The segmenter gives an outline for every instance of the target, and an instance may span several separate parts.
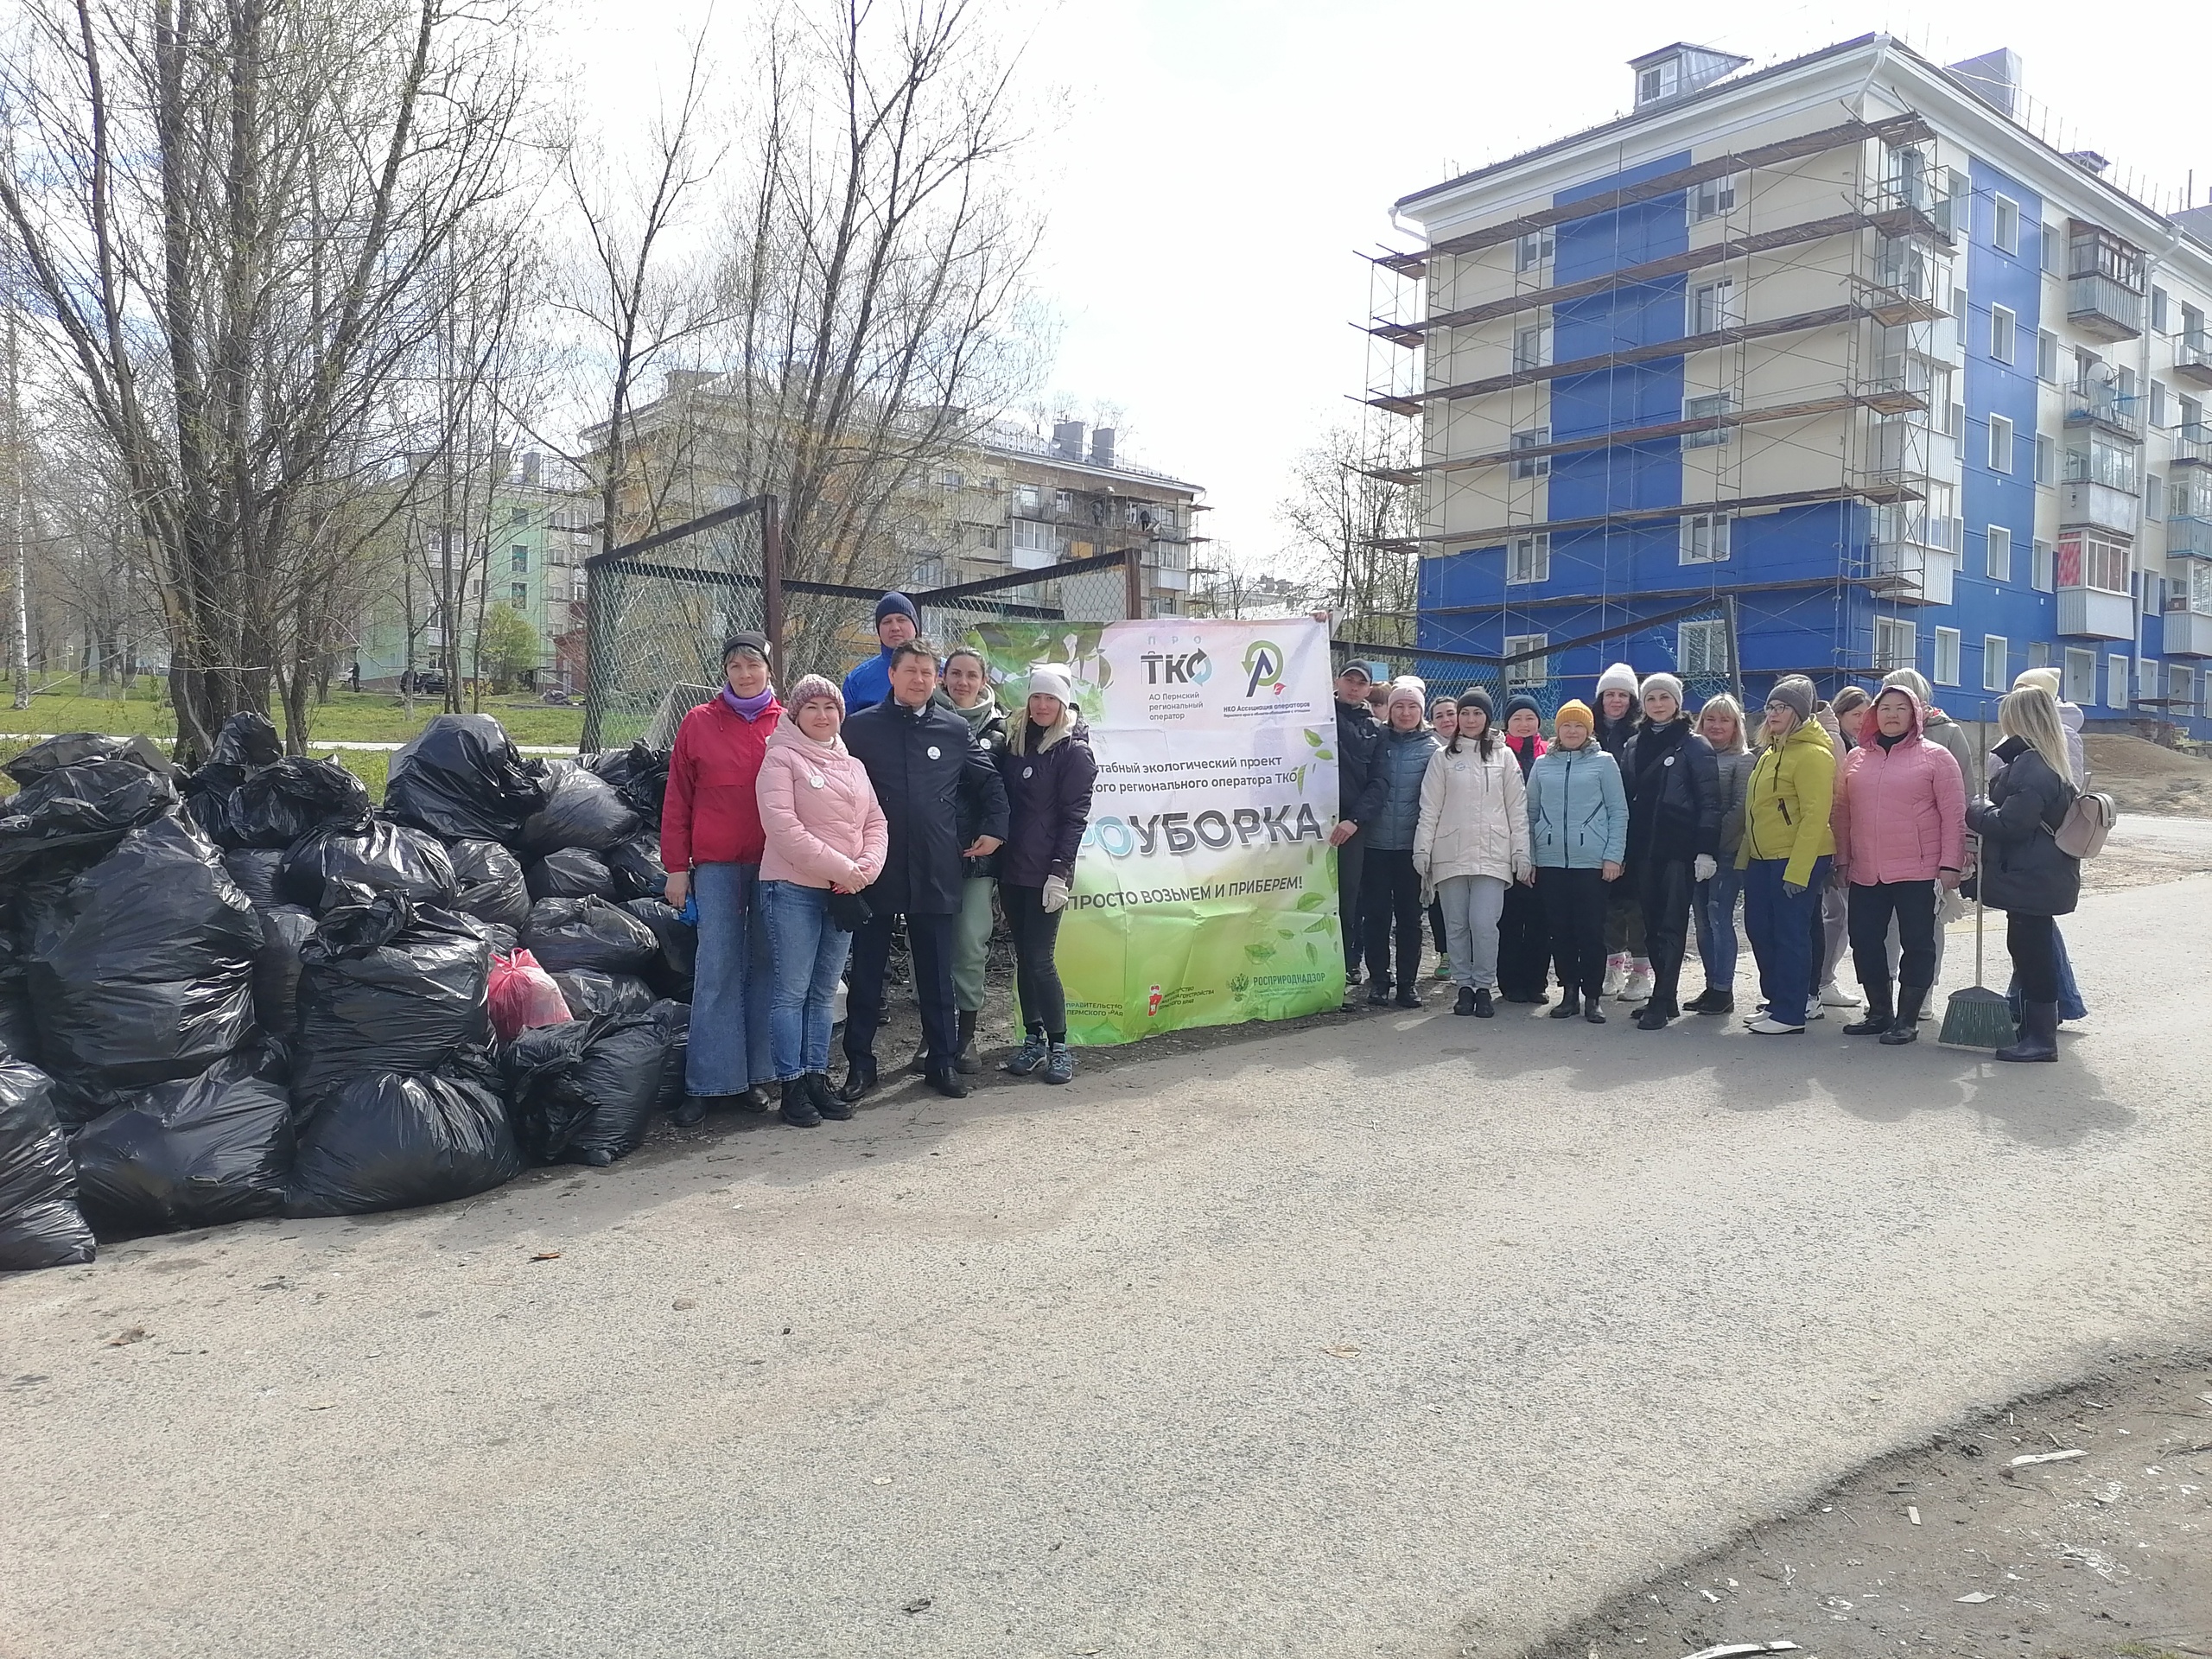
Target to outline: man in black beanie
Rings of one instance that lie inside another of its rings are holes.
[[[849,671],[842,684],[848,717],[885,701],[890,696],[889,670],[893,652],[899,645],[914,639],[918,632],[918,613],[912,600],[900,592],[886,592],[875,608],[875,629],[880,645],[879,655],[859,664]]]

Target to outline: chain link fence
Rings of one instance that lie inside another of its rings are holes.
[[[721,644],[734,632],[753,629],[780,642],[778,683],[785,686],[812,672],[840,681],[851,667],[878,652],[874,613],[882,590],[785,578],[775,499],[762,496],[587,560],[588,658],[583,745],[586,750],[620,747],[639,738],[665,748],[685,713],[712,696],[721,681]],[[920,613],[922,635],[944,651],[980,623],[1036,624],[1042,658],[1058,625],[1116,621],[1141,614],[1140,550],[1131,549],[909,594]]]

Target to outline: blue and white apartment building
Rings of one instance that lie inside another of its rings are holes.
[[[2050,664],[2093,722],[2170,721],[2204,739],[2212,658],[2212,207],[2161,213],[2120,190],[2097,155],[2056,150],[2017,120],[2018,60],[2007,50],[1944,68],[1878,35],[1749,73],[1744,60],[1680,43],[1634,60],[1636,105],[1626,117],[1402,199],[1395,214],[1421,245],[1378,262],[1404,281],[1406,315],[1377,319],[1377,351],[1395,364],[1371,401],[1422,423],[1420,646],[1497,658],[1548,707],[1590,692],[1605,662],[1674,670],[1707,689],[1738,675],[1755,699],[1782,673],[1807,672],[1824,691],[1912,664],[1956,718],[1990,715],[2020,669]]]

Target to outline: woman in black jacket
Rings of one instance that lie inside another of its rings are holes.
[[[1004,1068],[1017,1077],[1039,1073],[1048,1084],[1069,1083],[1076,1067],[1066,1040],[1065,999],[1056,962],[1057,935],[1062,912],[1070,900],[1076,856],[1089,820],[1096,766],[1068,671],[1058,664],[1038,664],[1030,668],[1025,707],[1007,728],[1006,742],[996,759],[1007,788],[1011,829],[1000,861],[1000,893],[1016,951],[1018,1000],[1026,1033],[1023,1045]]]
[[[2051,693],[2037,685],[2009,693],[2000,705],[2001,742],[1991,757],[2003,766],[1989,782],[1987,798],[1967,806],[1967,827],[1981,838],[1977,874],[1982,901],[2007,913],[2007,945],[2023,995],[2017,1042],[1995,1052],[1997,1060],[2056,1061],[2058,988],[2055,918],[2075,909],[2080,892],[2081,862],[2061,849],[2053,837],[2075,797],[2063,727]]]
[[[1643,721],[1623,759],[1631,813],[1623,885],[1637,895],[1653,988],[1636,1021],[1642,1031],[1661,1030],[1679,1015],[1678,980],[1687,943],[1693,886],[1715,874],[1723,807],[1716,756],[1709,743],[1694,731],[1681,706],[1681,684],[1675,675],[1657,671],[1642,681]]]

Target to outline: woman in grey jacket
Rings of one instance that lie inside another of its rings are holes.
[[[1363,880],[1366,955],[1370,1005],[1419,1007],[1419,967],[1423,954],[1421,883],[1413,859],[1420,815],[1421,788],[1429,761],[1439,747],[1424,721],[1426,688],[1417,678],[1402,676],[1390,689],[1386,722],[1373,757],[1374,774],[1382,781],[1380,811],[1362,830],[1368,845]],[[1396,995],[1392,992],[1391,963],[1394,925],[1395,935]]]
[[[1734,864],[1743,836],[1745,791],[1754,760],[1745,737],[1742,709],[1732,696],[1723,692],[1707,701],[1700,713],[1697,728],[1715,753],[1722,806],[1719,858],[1713,876],[1695,885],[1693,906],[1697,945],[1706,979],[1705,990],[1684,1007],[1699,1014],[1726,1014],[1734,1011],[1732,988],[1738,954],[1736,914],[1741,884]]]

